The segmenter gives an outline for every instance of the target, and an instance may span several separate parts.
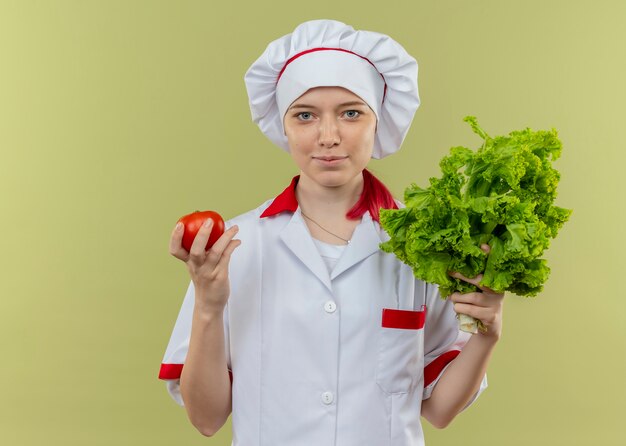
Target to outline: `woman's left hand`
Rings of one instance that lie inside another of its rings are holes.
[[[451,276],[467,282],[478,287],[481,291],[474,292],[463,294],[459,292],[452,293],[449,297],[454,303],[454,309],[456,313],[470,316],[481,321],[486,330],[478,332],[483,336],[492,338],[497,341],[500,338],[502,330],[502,323],[503,303],[504,293],[498,293],[489,288],[479,285],[479,283],[484,275],[480,274],[473,278],[468,278],[457,272],[449,272]],[[484,244],[480,248],[489,253],[490,249],[488,245]]]

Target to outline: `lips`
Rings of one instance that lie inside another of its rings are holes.
[[[322,157],[313,157],[313,158],[319,165],[328,167],[339,166],[343,164],[344,163],[342,162],[347,160],[348,156],[341,157],[339,156],[326,156]]]
[[[328,157],[315,157],[313,158],[326,161],[330,161],[344,159],[348,157],[346,156],[332,156]]]

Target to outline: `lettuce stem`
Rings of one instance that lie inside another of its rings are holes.
[[[470,316],[463,314],[458,314],[457,318],[459,321],[459,326],[460,330],[473,334],[477,334],[479,331],[484,332],[486,331],[486,328],[482,322]]]

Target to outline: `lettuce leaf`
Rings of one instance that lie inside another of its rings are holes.
[[[440,294],[444,298],[457,291],[464,293],[477,290],[474,286],[448,275],[448,271],[457,271],[470,278],[483,273],[481,284],[498,292],[509,291],[522,296],[535,296],[541,291],[550,271],[546,261],[540,258],[560,229],[569,218],[572,210],[554,206],[560,174],[551,164],[560,157],[562,146],[555,129],[548,131],[533,131],[528,128],[492,138],[479,126],[475,117],[467,116],[465,120],[483,140],[483,145],[474,151],[465,147],[452,147],[449,154],[440,161],[441,178],[430,178],[430,187],[422,188],[413,183],[404,192],[405,209],[380,209],[380,223],[391,239],[379,245],[383,251],[394,254],[413,269],[414,275],[421,280],[439,285]],[[488,256],[479,248],[482,243],[488,243],[491,250]]]

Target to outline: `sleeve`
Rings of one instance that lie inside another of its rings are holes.
[[[195,290],[192,280],[189,285],[171,335],[160,368],[158,378],[165,381],[167,390],[176,403],[183,407],[184,405],[180,391],[180,378],[186,357],[189,345],[195,298]],[[227,363],[232,384],[231,362],[229,344],[229,333],[228,316],[229,312],[227,304],[224,310],[224,334]]]
[[[458,324],[452,301],[441,299],[437,285],[422,283],[419,288],[416,284],[416,289],[422,288],[427,311],[424,329],[424,382],[423,399],[428,399],[441,376],[445,370],[458,355],[472,335],[460,330]],[[487,386],[487,378],[485,373],[479,389],[466,405],[463,410],[471,405],[484,390]]]

